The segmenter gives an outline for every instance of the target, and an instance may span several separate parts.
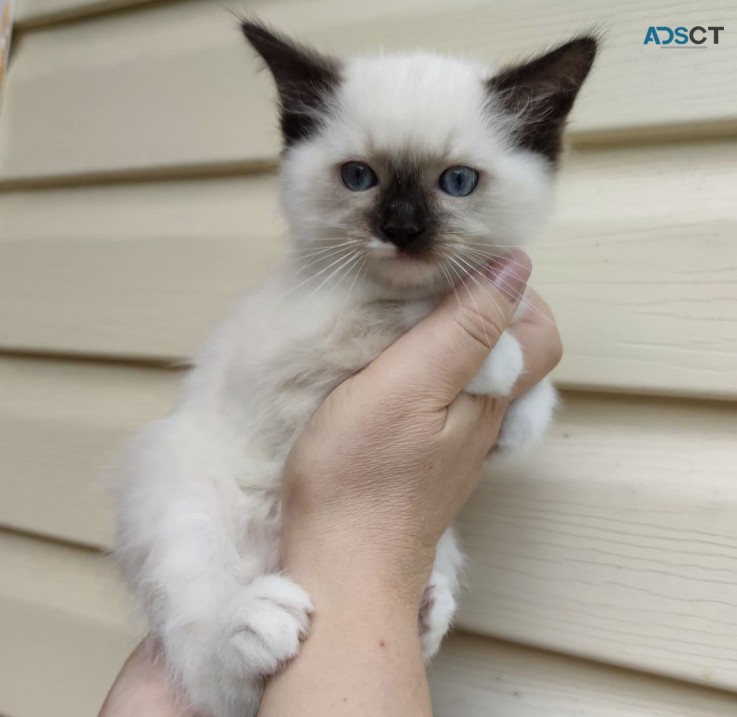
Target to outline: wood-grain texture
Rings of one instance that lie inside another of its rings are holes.
[[[140,637],[140,630],[132,628],[125,599],[111,564],[103,557],[84,551],[0,532],[0,633],[4,638],[0,650],[0,674],[4,675],[0,692],[0,713],[14,717],[72,717],[95,715],[120,665]],[[736,701],[733,695],[586,662],[499,641],[459,633],[448,639],[430,671],[435,717],[570,717],[576,715],[595,717],[732,717]]]
[[[733,480],[737,458],[737,413],[726,405],[597,396],[567,394],[557,422],[542,449],[522,467],[492,470],[461,519],[462,534],[470,555],[470,585],[458,623],[465,629],[737,691],[737,631],[732,617],[737,606],[737,483]],[[0,490],[0,522],[14,528],[102,547],[109,546],[109,525],[103,479],[125,437],[140,424],[166,412],[174,398],[176,378],[168,372],[149,369],[7,359],[0,364],[0,375],[7,387],[0,413],[0,448],[9,470]]]
[[[66,21],[113,10],[124,9],[155,0],[19,0],[15,21],[16,29],[25,30],[43,25]]]
[[[557,311],[567,352],[555,378],[564,386],[731,398],[737,396],[737,207],[737,143],[714,141],[693,144],[582,151],[573,154],[562,170],[556,209],[550,226],[531,250],[536,263],[534,281]],[[163,360],[186,358],[241,292],[274,268],[284,251],[283,226],[275,203],[275,185],[272,177],[231,177],[0,193],[0,346],[10,350],[118,356]]]
[[[136,12],[94,16],[85,21],[43,28],[24,37],[8,80],[0,127],[0,180],[31,180],[43,178],[235,165],[274,160],[278,150],[269,80],[247,48],[233,18],[220,1],[191,0],[140,7]],[[559,41],[589,26],[607,30],[606,48],[573,113],[572,133],[602,140],[640,135],[650,138],[686,125],[689,137],[737,127],[737,107],[724,79],[737,73],[737,42],[726,32],[718,49],[695,58],[688,52],[669,52],[642,44],[648,24],[672,13],[672,2],[651,0],[646,10],[637,0],[620,0],[614,5],[583,0],[479,3],[475,0],[404,0],[399,7],[394,0],[359,3],[334,0],[256,0],[243,9],[336,53],[364,51],[380,46],[387,50],[418,46],[462,53],[498,63]],[[678,23],[736,24],[737,12],[734,3],[719,0],[705,10],[695,5],[679,6]]]

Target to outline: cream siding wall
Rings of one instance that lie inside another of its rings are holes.
[[[737,713],[737,107],[733,89],[737,75],[737,11],[732,1],[679,5],[677,23],[726,25],[720,46],[703,51],[670,53],[641,45],[646,26],[675,14],[670,2],[505,1],[447,0],[260,0],[245,8],[332,51],[429,45],[489,58],[510,57],[596,23],[608,29],[605,50],[572,120],[572,152],[563,167],[554,222],[534,250],[535,280],[557,311],[567,350],[556,379],[565,390],[565,404],[544,448],[525,467],[488,477],[462,519],[473,587],[465,599],[458,630],[431,671],[436,712],[440,717],[561,715],[731,715]],[[19,0],[16,41],[0,117],[0,457],[0,713],[9,717],[93,714],[136,635],[128,620],[124,596],[103,553],[110,540],[101,476],[125,436],[171,406],[179,373],[172,364],[187,356],[236,295],[270,271],[283,249],[272,178],[278,149],[268,77],[258,74],[230,16],[219,1]]]

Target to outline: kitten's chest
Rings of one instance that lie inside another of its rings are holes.
[[[314,336],[300,337],[279,356],[271,359],[274,380],[270,397],[266,397],[264,408],[264,428],[274,449],[278,447],[288,450],[291,440],[329,393],[346,379],[365,367],[431,310],[433,304],[426,302],[378,302],[366,306],[352,307],[332,322],[328,322]]]
[[[301,376],[306,385],[320,385],[323,380],[332,388],[346,377],[362,369],[424,317],[432,308],[433,304],[427,301],[403,302],[390,302],[386,301],[354,307],[325,325],[320,333],[303,341],[300,352],[303,359],[295,367],[297,376]]]

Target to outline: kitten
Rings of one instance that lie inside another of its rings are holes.
[[[482,65],[432,54],[417,53],[361,57],[342,62],[295,44],[255,22],[243,22],[244,35],[269,67],[277,86],[283,141],[280,197],[294,246],[279,273],[242,300],[198,356],[175,410],[147,428],[129,446],[124,469],[116,482],[117,554],[127,580],[143,608],[165,660],[195,711],[213,717],[255,715],[265,679],[296,654],[310,626],[311,600],[302,588],[279,571],[280,473],[291,443],[315,408],[335,386],[368,363],[432,308],[434,301],[460,279],[533,236],[546,211],[566,118],[595,57],[596,40],[583,35],[527,63],[493,72]],[[428,659],[436,652],[455,612],[461,553],[451,530],[442,537],[420,617],[423,654]],[[547,379],[511,406],[498,441],[502,450],[521,451],[543,435],[557,398]],[[523,355],[515,339],[505,333],[468,391],[507,395],[523,369]]]

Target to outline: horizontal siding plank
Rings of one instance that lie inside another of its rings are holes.
[[[469,589],[459,621],[463,629],[722,688],[737,690],[737,488],[733,477],[737,458],[737,410],[730,405],[569,394],[545,446],[522,467],[497,468],[482,484],[460,523],[470,556]],[[0,447],[8,475],[0,485],[0,524],[101,546],[108,544],[108,523],[103,491],[92,490],[118,446],[134,426],[168,410],[174,394],[172,377],[159,371],[95,365],[3,359],[0,377],[5,388],[0,413]]]
[[[16,28],[25,30],[39,25],[79,18],[92,14],[128,7],[154,1],[152,0],[19,0],[15,22]]]
[[[671,681],[655,679],[651,676],[616,670],[611,667],[568,658],[553,653],[539,652],[517,645],[460,633],[449,637],[429,670],[434,716],[439,717],[571,717],[578,715],[585,717],[709,717],[733,715],[737,702],[737,695],[713,692]]]
[[[0,179],[7,181],[257,162],[276,158],[278,146],[270,82],[249,53],[231,15],[218,1],[153,4],[123,14],[104,15],[24,34],[10,70],[0,124]],[[594,75],[584,89],[571,123],[574,135],[603,138],[613,134],[659,136],[669,128],[680,127],[690,136],[713,131],[715,125],[728,132],[737,129],[737,106],[725,88],[737,72],[737,42],[729,32],[695,61],[691,52],[664,53],[657,47],[642,45],[646,28],[659,17],[671,17],[673,4],[660,0],[644,5],[636,0],[623,0],[614,7],[578,0],[552,4],[539,0],[520,3],[514,0],[484,4],[469,0],[449,4],[443,0],[406,0],[400,8],[391,0],[356,5],[338,0],[262,0],[249,3],[247,10],[325,49],[342,53],[382,48],[388,50],[419,46],[504,61],[596,24],[607,29],[607,41]],[[735,3],[719,0],[706,12],[699,6],[679,8],[679,23],[733,25],[737,20]]]
[[[0,532],[0,632],[3,636],[3,648],[0,652],[0,671],[5,678],[0,696],[0,712],[8,717],[74,717],[96,713],[117,671],[137,640],[134,631],[126,628],[124,600],[110,563],[98,555]],[[492,714],[507,717],[567,717],[575,713],[595,717],[725,717],[732,714],[737,696],[655,678],[466,634],[455,634],[448,639],[429,671],[436,717],[487,717]]]
[[[567,350],[556,377],[564,386],[729,398],[737,397],[737,207],[737,142],[715,142],[575,152],[563,168],[553,222],[531,251],[536,263],[533,281],[555,308]],[[188,357],[238,294],[271,271],[284,251],[283,224],[276,207],[274,180],[270,177],[223,178],[0,193],[0,346],[8,350],[98,355],[164,360]]]
[[[733,198],[737,192],[737,142],[715,142],[583,152],[573,157],[562,173],[554,217],[549,229],[531,251],[536,262],[533,284],[540,289],[554,308],[567,350],[556,379],[567,386],[621,389],[647,393],[737,398],[737,243],[737,204]]]
[[[97,714],[107,692],[123,662],[136,642],[134,631],[126,626],[126,600],[109,561],[94,553],[65,547],[0,532],[0,673],[3,679],[0,694],[0,713],[6,717],[74,717]]]
[[[475,631],[569,653],[730,689],[737,688],[737,484],[734,477],[737,464],[737,411],[734,406],[569,395],[545,445],[525,465],[496,473],[482,483],[460,522],[469,557],[469,591],[458,625]]]
[[[233,180],[144,185],[99,186],[85,190],[67,190],[0,196],[0,215],[6,229],[0,233],[0,288],[3,296],[0,302],[0,345],[19,350],[85,353],[173,360],[188,356],[241,292],[274,268],[284,249],[280,234],[281,221],[276,210],[273,180]],[[33,207],[40,195],[46,218],[34,216]],[[80,201],[87,209],[80,214]]]
[[[109,545],[110,527],[106,481],[126,437],[136,431],[143,423],[164,414],[175,400],[177,373],[130,368],[121,369],[90,364],[0,359],[0,454],[9,459],[0,484],[0,524],[61,539],[100,546]]]

